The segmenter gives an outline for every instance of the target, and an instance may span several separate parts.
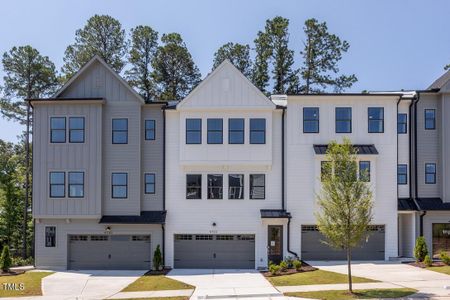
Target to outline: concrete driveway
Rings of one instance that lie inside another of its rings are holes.
[[[191,300],[200,299],[205,299],[209,297],[217,299],[224,299],[229,298],[236,299],[236,297],[243,298],[250,297],[253,299],[283,298],[283,295],[277,290],[256,270],[226,270],[198,269],[194,270],[188,269],[173,269],[167,276],[167,277],[190,284],[196,287],[195,291],[191,297]]]
[[[381,281],[391,283],[400,287],[404,287],[413,288],[419,290],[419,297],[428,299],[438,297],[441,299],[450,299],[450,291],[444,287],[450,286],[450,276],[441,273],[435,272],[396,262],[354,262],[352,265],[352,275]],[[311,261],[310,264],[324,270],[347,274],[347,267],[346,262],[317,262]]]

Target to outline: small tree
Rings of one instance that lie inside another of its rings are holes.
[[[160,248],[160,245],[158,244],[154,252],[153,259],[153,266],[155,270],[159,270],[162,265],[162,256]]]
[[[317,198],[320,209],[316,214],[317,222],[319,230],[328,239],[323,242],[334,248],[346,250],[347,256],[349,292],[352,293],[351,263],[352,248],[359,246],[364,238],[368,238],[368,232],[367,228],[372,220],[372,193],[368,183],[358,179],[357,174],[357,153],[355,148],[351,144],[350,139],[344,139],[343,144],[339,144],[334,141],[329,144],[326,156],[327,163],[323,165],[321,180],[322,180],[322,189]]]
[[[422,236],[418,236],[420,237],[417,237],[415,246],[414,251],[414,257],[415,257],[417,262],[422,262],[428,254],[428,250],[426,242],[424,237]]]
[[[11,268],[11,263],[12,263],[10,255],[9,248],[6,244],[3,248],[2,253],[0,258],[1,270],[4,272],[9,272],[10,266]]]

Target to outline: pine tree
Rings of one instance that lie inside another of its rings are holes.
[[[445,66],[444,69],[445,70],[449,70],[450,68],[450,64],[449,64]]]
[[[247,44],[243,45],[243,44],[229,42],[223,45],[215,52],[214,57],[213,66],[213,70],[219,66],[223,61],[227,59],[238,69],[247,77],[250,78],[251,75],[252,63],[250,56],[250,46]]]
[[[269,59],[271,55],[271,48],[270,41],[268,36],[265,32],[259,31],[257,37],[254,41],[255,45],[255,50],[256,54],[255,61],[253,66],[252,75],[252,81],[255,86],[264,93],[268,94],[267,88],[269,84]]]

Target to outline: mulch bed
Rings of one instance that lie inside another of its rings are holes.
[[[26,272],[22,270],[18,271],[10,270],[11,271],[7,272],[0,271],[0,276],[14,276],[19,275],[24,273]]]
[[[162,275],[166,275],[172,270],[170,269],[164,269],[162,270],[151,270],[145,273],[144,276],[153,276]]]
[[[296,269],[287,269],[285,272],[281,271],[277,274],[274,275],[272,274],[268,271],[261,271],[261,274],[266,277],[274,277],[286,275],[290,275],[298,273],[308,272],[317,270],[317,268],[313,267],[310,265],[304,262],[302,262],[302,264],[301,269],[297,271]]]
[[[427,266],[422,262],[412,262],[407,264],[409,264],[409,265],[421,268],[427,268]],[[432,267],[441,267],[446,266],[443,262],[437,261],[436,261],[432,263]]]

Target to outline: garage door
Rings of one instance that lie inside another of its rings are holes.
[[[303,225],[302,228],[301,248],[302,260],[346,260],[346,255],[345,251],[333,249],[322,242],[326,239],[318,230],[317,226],[311,225]],[[385,229],[384,225],[373,225],[368,228],[371,232],[369,239],[367,241],[363,240],[361,247],[357,247],[352,250],[352,260],[385,260]]]
[[[255,269],[255,235],[215,235],[193,234],[180,234],[174,236],[174,268],[193,268],[246,269]]]
[[[116,270],[146,270],[150,269],[151,256],[150,235],[69,235],[69,269],[97,269],[101,270],[105,269]]]

